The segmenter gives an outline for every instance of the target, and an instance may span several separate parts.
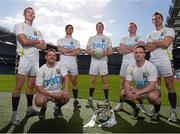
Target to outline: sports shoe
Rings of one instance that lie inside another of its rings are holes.
[[[93,106],[93,100],[92,99],[88,99],[86,106],[86,108],[94,107]]]
[[[138,107],[137,109],[133,109],[133,112],[131,116],[132,119],[137,119],[138,117],[139,111],[140,109]]]
[[[109,100],[105,99],[104,101],[104,105],[109,106],[110,106]]]
[[[149,113],[148,111],[147,114],[150,118],[151,117],[155,114],[155,110],[153,105],[150,109]]]
[[[81,108],[81,106],[78,100],[74,100],[73,104],[74,108]]]
[[[11,119],[11,124],[14,126],[16,126],[20,124],[20,121],[16,112],[16,114],[13,113]]]
[[[61,108],[55,107],[54,110],[54,117],[57,118],[63,118],[63,114],[61,110]]]
[[[168,120],[169,121],[176,122],[177,120],[177,116],[176,112],[172,112],[171,111],[170,116]]]
[[[143,104],[138,104],[138,106],[142,113],[147,114],[148,114],[146,109],[145,108]]]
[[[114,110],[115,111],[117,112],[123,109],[123,103],[118,103]]]
[[[26,116],[28,116],[39,115],[40,112],[36,110],[32,107],[28,107],[26,112]]]
[[[154,113],[150,120],[150,122],[155,124],[159,122],[159,114],[158,113]]]
[[[39,114],[39,119],[41,120],[45,118],[46,108],[47,107],[42,107]]]

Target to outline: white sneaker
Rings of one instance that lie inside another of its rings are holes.
[[[154,106],[152,106],[149,111],[148,113],[147,111],[147,115],[151,117],[154,115],[155,111]]]
[[[118,112],[119,111],[123,109],[123,103],[117,103],[119,104],[115,107],[114,111]]]
[[[32,107],[28,107],[26,112],[26,116],[28,116],[39,115],[40,112],[36,110]]]
[[[92,99],[88,99],[86,106],[86,108],[89,108],[93,107],[93,100]]]
[[[146,109],[145,108],[143,104],[138,104],[139,109],[143,112],[141,113],[148,114]]]
[[[19,116],[18,118],[17,112],[15,115],[13,112],[11,119],[11,124],[15,126],[19,125],[20,123]]]
[[[170,116],[168,120],[169,121],[176,122],[177,120],[177,116],[176,112],[172,112],[171,111]]]

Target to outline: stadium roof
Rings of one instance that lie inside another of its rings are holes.
[[[175,29],[176,37],[175,35],[174,45],[173,43],[174,48],[180,48],[180,0],[172,0],[172,4],[169,9],[169,16],[167,18],[166,22],[166,26],[172,27]]]
[[[16,39],[15,34],[11,32],[7,29],[1,26],[0,27],[0,42],[7,43],[5,44],[13,45],[14,44],[15,46],[16,42]]]

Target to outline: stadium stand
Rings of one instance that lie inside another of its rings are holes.
[[[0,27],[0,74],[14,74],[15,63],[16,47],[16,39],[14,33],[11,32],[7,29],[1,26]],[[173,45],[173,56],[174,66],[175,70],[180,69],[180,0],[172,0],[172,3],[169,8],[169,14],[166,21],[166,26],[170,27],[174,27],[176,35],[175,38]],[[118,54],[118,47],[114,47],[113,50],[113,55],[108,57],[108,63],[109,73],[112,74],[119,74],[119,70],[121,66],[122,57],[123,56]],[[81,49],[81,54],[77,57],[78,59],[78,63],[79,73],[82,74],[88,74],[90,63],[90,58],[91,57],[86,54],[84,49]],[[44,64],[45,63],[44,54],[46,54],[42,51],[40,51],[40,65]],[[56,47],[51,44],[47,44],[47,48],[52,48],[56,49]],[[146,59],[148,59],[149,58],[149,54],[148,53]],[[58,58],[59,60],[59,55]]]
[[[167,18],[166,22],[166,26],[171,27],[175,29],[175,36],[176,34],[175,39],[173,45],[173,54],[174,68],[176,69],[180,69],[180,1],[178,0],[172,0],[172,5],[170,5],[169,10],[169,16]]]

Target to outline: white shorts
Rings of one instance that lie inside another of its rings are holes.
[[[108,74],[108,70],[107,61],[105,60],[101,60],[103,61],[97,61],[93,62],[91,61],[89,73],[91,75],[107,75]]]
[[[135,62],[135,60],[130,60],[128,61],[123,61],[121,65],[120,72],[120,76],[125,77],[126,77],[127,69],[129,66]]]
[[[152,63],[156,66],[158,73],[158,77],[166,77],[174,75],[173,74],[172,70],[171,63],[168,59],[167,61],[149,61]]]
[[[64,67],[68,73],[70,75],[74,76],[78,75],[78,70],[77,63],[66,63],[62,61],[58,62],[63,66],[64,66]]]
[[[20,58],[18,68],[17,74],[26,75],[32,76],[36,76],[37,72],[39,68],[39,60],[32,60],[21,57]]]

